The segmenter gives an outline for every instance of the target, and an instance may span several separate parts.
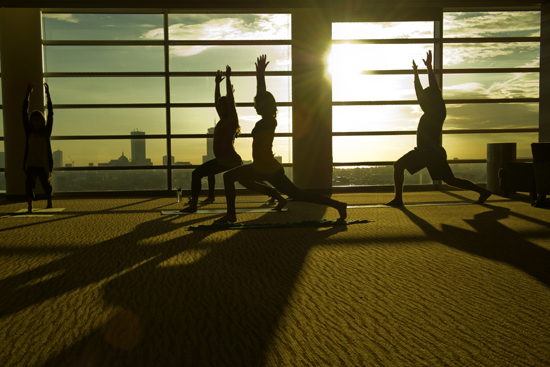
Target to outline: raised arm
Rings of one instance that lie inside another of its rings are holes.
[[[418,71],[418,67],[414,60],[413,61],[414,81],[415,90],[417,97],[417,98],[421,98],[423,89],[419,78]]]
[[[234,93],[233,85],[231,83],[231,68],[228,64],[226,67],[226,89],[227,103],[227,107],[228,113],[230,117],[234,117],[237,116],[236,108],[235,104]]]
[[[48,111],[46,127],[47,131],[50,136],[53,128],[53,117],[54,113],[53,110],[53,106],[49,89],[49,85],[46,83],[44,83],[45,90],[47,101],[47,107]]]
[[[434,89],[435,90],[439,90],[439,86],[438,85],[437,80],[433,71],[432,64],[432,53],[430,49],[427,53],[427,57],[425,60],[423,59],[425,66],[426,64],[429,82],[430,87]]]
[[[29,119],[29,113],[28,113],[30,94],[32,93],[34,86],[34,82],[29,82],[27,87],[26,96],[23,103],[22,114],[22,119],[24,127],[26,134],[29,134],[31,130],[31,127]]]
[[[221,70],[219,70],[216,72],[215,81],[215,103],[216,109],[219,116],[219,112],[217,107],[218,101],[221,96],[220,90],[220,86],[221,80],[222,82],[224,78],[223,78]]]
[[[257,62],[255,63],[256,67],[257,89],[257,95],[262,92],[266,92],[265,71],[269,62],[268,60],[267,62],[267,56],[264,54],[257,58]]]

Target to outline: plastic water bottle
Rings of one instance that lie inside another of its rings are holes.
[[[182,200],[182,190],[183,189],[179,188],[177,190],[177,201],[179,204]]]

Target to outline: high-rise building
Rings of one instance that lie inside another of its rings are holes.
[[[55,168],[59,167],[63,167],[63,153],[62,151],[58,149],[52,153],[53,159],[53,167]]]
[[[5,168],[5,154],[4,152],[0,152],[0,168]]]
[[[169,156],[165,155],[163,157],[163,165],[166,166],[168,165],[168,157]],[[175,163],[175,157],[173,156],[171,156],[171,165],[174,165]]]
[[[213,146],[213,137],[209,137],[208,139],[207,137],[207,154],[203,156],[203,163],[204,163],[211,160],[215,158]],[[208,134],[214,134],[215,127],[212,127],[208,129]]]
[[[147,165],[146,154],[146,143],[145,139],[131,139],[131,159],[132,165]],[[146,132],[142,132],[137,130],[131,132],[131,136],[144,136]]]

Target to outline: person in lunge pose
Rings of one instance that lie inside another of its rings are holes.
[[[257,92],[254,106],[257,112],[262,118],[256,124],[252,132],[253,140],[252,147],[253,163],[232,169],[224,174],[224,184],[227,203],[227,214],[215,222],[223,223],[236,221],[235,201],[235,181],[267,181],[279,191],[298,201],[305,201],[330,206],[338,210],[341,220],[346,219],[347,204],[321,195],[302,191],[295,186],[287,177],[282,166],[274,157],[272,149],[275,131],[277,124],[276,116],[277,112],[276,102],[274,96],[266,90],[265,75],[266,68],[269,63],[265,55],[261,55],[256,61]],[[274,189],[272,195],[279,202],[275,209],[279,211],[286,205],[286,200]]]
[[[35,193],[36,179],[38,178],[45,193],[47,200],[47,204],[46,208],[52,208],[52,195],[51,174],[53,170],[53,159],[50,141],[53,125],[53,108],[48,84],[44,83],[47,100],[47,106],[48,110],[47,121],[42,111],[36,110],[29,114],[29,100],[35,84],[31,82],[27,85],[26,97],[23,103],[22,115],[24,128],[26,137],[26,144],[24,158],[24,169],[26,176],[25,184],[28,207],[28,212],[32,213],[33,207],[32,203],[35,198]]]
[[[420,119],[417,131],[417,145],[415,149],[407,153],[394,164],[394,174],[395,198],[386,205],[399,206],[404,205],[402,200],[405,168],[411,175],[427,167],[432,180],[441,180],[449,185],[463,189],[474,191],[481,194],[475,204],[482,204],[491,196],[491,192],[467,180],[455,177],[447,161],[447,154],[441,143],[442,126],[446,117],[446,107],[432,67],[432,54],[430,49],[424,62],[427,68],[429,86],[423,89],[419,79],[417,65],[413,59],[414,81],[415,89],[418,101],[424,113]]]
[[[234,144],[235,137],[240,133],[240,127],[234,97],[234,91],[231,82],[231,69],[229,65],[226,68],[226,96],[221,96],[220,91],[220,84],[224,79],[220,70],[217,71],[215,79],[215,96],[216,110],[221,120],[215,126],[213,141],[213,147],[215,159],[206,162],[197,168],[192,173],[192,178],[191,197],[187,207],[180,211],[191,213],[197,211],[197,204],[201,188],[201,179],[208,175],[210,188],[209,198],[213,197],[214,175],[242,165],[242,160],[238,153],[235,151]],[[239,182],[245,187],[251,190],[273,196],[273,189],[266,185],[256,182]],[[206,199],[205,202],[210,202],[215,201]]]

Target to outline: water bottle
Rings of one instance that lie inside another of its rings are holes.
[[[179,204],[182,200],[182,190],[183,189],[179,188],[177,190],[177,201]]]

